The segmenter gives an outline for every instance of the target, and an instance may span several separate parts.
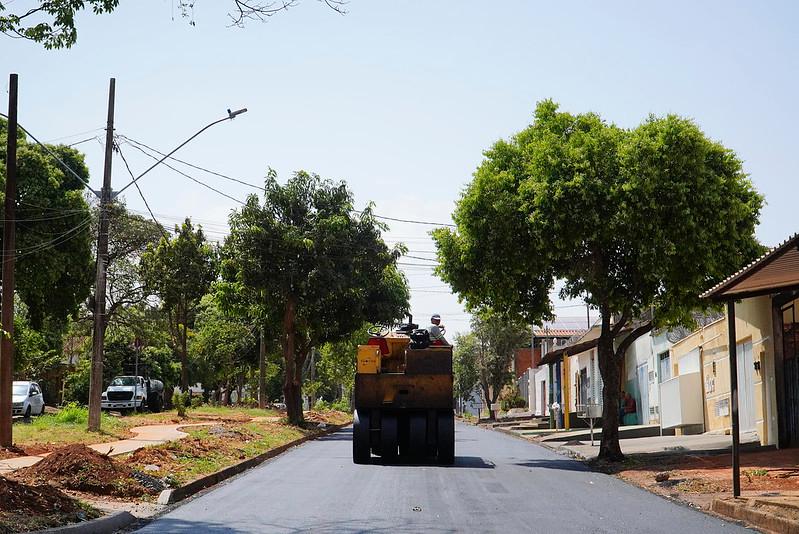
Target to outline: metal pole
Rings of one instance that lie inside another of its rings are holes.
[[[17,146],[18,124],[17,118],[18,88],[18,74],[12,73],[9,80],[9,91],[6,170],[3,236],[2,296],[1,300],[2,310],[0,319],[2,323],[2,339],[0,343],[0,446],[7,447],[12,446],[12,400],[14,347],[13,343],[14,323],[15,212],[17,172]]]
[[[97,251],[93,343],[93,351],[89,393],[89,411],[88,430],[97,432],[100,428],[101,397],[103,384],[103,363],[106,302],[106,273],[108,258],[109,207],[112,198],[111,183],[112,158],[113,152],[115,84],[115,79],[111,77],[109,87],[108,111],[106,133],[104,176],[101,194]]]
[[[732,449],[733,491],[734,497],[739,497],[741,493],[740,482],[740,439],[739,416],[738,393],[737,360],[737,339],[735,321],[735,301],[730,299],[727,303],[728,329],[728,340],[730,363],[731,399],[732,439]]]

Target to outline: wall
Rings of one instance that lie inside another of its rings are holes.
[[[514,367],[516,378],[518,379],[529,369],[533,367],[533,358],[531,349],[529,348],[520,348],[515,350],[514,355]],[[540,354],[540,348],[538,350]],[[540,355],[539,360],[540,362]]]
[[[546,394],[548,394],[549,382],[549,365],[544,365],[535,369],[533,380],[534,381],[535,399],[534,413],[537,415],[545,416],[549,415],[548,400]]]
[[[776,404],[774,382],[774,366],[770,296],[745,299],[736,304],[736,338],[738,344],[751,343],[754,362],[760,361],[760,370],[746,369],[751,375],[753,386],[753,407],[755,426],[763,446],[776,443]],[[671,353],[672,374],[677,377],[679,360],[699,347],[702,378],[705,426],[706,431],[731,430],[730,372],[727,318],[725,317],[693,333],[673,346]]]

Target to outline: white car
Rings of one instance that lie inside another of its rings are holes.
[[[43,395],[40,387],[36,382],[28,381],[14,381],[12,389],[12,416],[22,415],[27,418],[33,415],[40,415],[44,414],[45,406]]]

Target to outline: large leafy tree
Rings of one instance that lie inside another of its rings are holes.
[[[142,255],[140,265],[143,279],[148,293],[158,296],[169,318],[169,326],[175,348],[181,363],[181,390],[186,391],[189,385],[188,370],[188,332],[195,320],[201,299],[209,290],[216,276],[216,252],[205,239],[201,228],[195,228],[188,217],[180,226],[175,226],[175,236],[163,236],[157,246],[149,246]]]
[[[303,172],[298,172],[283,186],[271,170],[265,182],[263,205],[255,194],[248,198],[245,206],[230,216],[231,232],[224,244],[221,291],[232,295],[231,300],[244,293],[261,297],[267,317],[276,318],[284,360],[284,394],[290,422],[300,424],[303,418],[301,402],[302,372],[305,361],[312,348],[347,338],[366,322],[391,323],[407,313],[409,295],[406,281],[395,265],[401,250],[389,248],[381,238],[382,225],[368,208],[357,214],[353,211],[353,196],[343,182],[337,183]]]
[[[28,39],[42,44],[47,49],[69,48],[76,43],[78,34],[75,22],[76,16],[86,10],[90,10],[96,15],[113,12],[118,6],[121,0],[42,0],[17,6],[12,4],[13,0],[0,2],[0,32],[16,38]],[[299,5],[301,0],[280,0],[264,2],[245,0],[230,0],[231,8],[228,17],[233,25],[241,27],[248,21],[263,21],[270,17]],[[193,13],[195,4],[194,0],[178,0],[177,4],[183,16],[190,19],[190,24],[194,25]],[[345,0],[317,0],[334,11],[343,14]]]
[[[703,305],[697,294],[752,259],[761,250],[754,233],[763,199],[753,188],[733,151],[710,139],[690,120],[673,115],[662,117],[649,116],[640,126],[627,130],[608,123],[593,113],[575,115],[559,111],[555,102],[543,101],[537,107],[533,124],[508,140],[501,140],[485,152],[485,158],[459,201],[454,217],[458,229],[434,231],[441,265],[438,272],[472,306],[489,305],[537,322],[552,315],[549,293],[556,278],[564,280],[562,298],[582,298],[601,313],[601,333],[598,344],[599,364],[604,384],[603,398],[604,410],[600,458],[621,459],[618,437],[618,405],[621,367],[626,350],[634,340],[655,327],[692,321],[691,311]]]
[[[28,142],[20,131],[17,155],[18,175],[18,202],[16,210],[16,290],[27,307],[27,318],[32,328],[39,330],[47,325],[50,329],[59,329],[69,316],[76,313],[80,304],[88,297],[93,281],[93,260],[90,230],[91,214],[83,194],[84,182],[88,182],[89,175],[82,153],[62,145],[48,146],[80,179],[67,171],[38,145]],[[4,196],[7,121],[0,119],[0,203]]]

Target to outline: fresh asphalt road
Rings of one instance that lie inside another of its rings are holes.
[[[178,507],[138,531],[161,534],[169,532],[215,533],[286,532],[418,532],[431,533],[470,532],[689,533],[748,532],[743,528],[668,501],[606,475],[590,472],[581,464],[521,439],[460,423],[456,429],[456,461],[454,466],[414,465],[381,465],[375,457],[371,465],[353,465],[351,458],[351,428],[305,444]]]

